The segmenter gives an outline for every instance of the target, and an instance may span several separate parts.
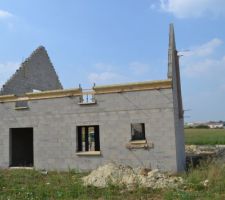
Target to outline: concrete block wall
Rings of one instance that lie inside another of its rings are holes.
[[[174,115],[175,136],[176,150],[176,155],[177,159],[178,171],[182,171],[184,170],[186,165],[185,158],[185,151],[184,134],[184,130],[183,109],[182,101],[181,88],[180,76],[179,61],[179,57],[177,53],[178,53],[176,49],[175,37],[173,24],[170,24],[169,39],[168,60],[168,78],[172,80],[172,84]]]
[[[180,108],[178,104],[178,99],[179,97],[177,87],[176,70],[174,70],[173,73],[173,96],[174,110],[174,114],[175,132],[176,151],[177,157],[178,171],[184,171],[186,167],[186,162],[185,147],[184,128],[184,118],[179,116],[180,110],[178,109],[182,109],[181,113],[182,111],[183,113],[183,108]]]
[[[29,58],[26,59],[21,65],[21,66],[11,78],[4,84],[0,94],[4,95],[9,94],[14,94],[19,95],[23,94],[27,92],[32,92],[33,89],[38,90],[44,91],[45,90],[49,90],[62,89],[62,86],[60,82],[52,64],[44,47],[41,46],[34,51]]]
[[[110,162],[115,162],[127,164],[134,167],[141,166],[155,168],[159,168],[163,170],[176,172],[180,169],[178,165],[175,129],[173,95],[172,89],[163,89],[161,90],[156,90],[116,93],[96,95],[97,104],[91,105],[78,105],[79,97],[68,97],[53,99],[29,101],[29,110],[14,110],[15,103],[8,103],[0,104],[0,113],[2,113],[0,121],[1,130],[0,131],[0,150],[1,154],[0,161],[0,167],[9,167],[9,128],[34,127],[34,167],[38,169],[57,170],[63,170],[74,169],[87,170],[94,169],[100,165]],[[100,142],[101,156],[80,156],[76,155],[76,127],[81,125],[99,125],[100,131]],[[147,141],[154,143],[154,148],[148,150],[142,149],[128,150],[125,145],[131,140],[131,123],[145,123],[145,132]]]

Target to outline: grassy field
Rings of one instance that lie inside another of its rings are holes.
[[[185,129],[185,143],[188,144],[197,144],[195,145],[210,144],[212,145],[217,144],[225,144],[225,129],[196,129],[193,128],[189,129]]]
[[[159,190],[145,189],[137,187],[134,191],[129,191],[126,189],[113,186],[104,189],[100,189],[93,187],[86,187],[82,185],[81,178],[86,174],[77,173],[74,171],[63,173],[51,172],[46,175],[40,173],[40,172],[32,170],[0,170],[0,200],[70,200],[75,199],[86,200],[99,199],[97,200],[118,199],[130,200],[147,199],[152,199],[157,200],[162,199],[169,200],[184,199],[182,200],[202,199],[207,200],[216,199],[220,200],[225,199],[225,166],[221,164],[204,164],[197,169],[191,170],[187,173],[181,174],[186,182],[180,188],[172,189],[165,189]],[[204,186],[202,182],[208,179],[208,185]]]

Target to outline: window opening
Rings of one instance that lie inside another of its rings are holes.
[[[77,129],[77,142],[78,142],[77,146],[77,150],[78,152],[95,151],[100,151],[99,131],[99,126],[95,125],[96,126],[78,126]]]
[[[15,104],[15,109],[28,109],[29,107],[28,106],[28,102],[26,101],[16,101]]]
[[[82,89],[82,96],[80,96],[80,100],[79,104],[95,104],[96,102],[95,96],[94,95],[94,91],[89,89]]]
[[[145,128],[144,123],[132,123],[131,126],[131,138],[132,142],[134,140],[145,140]]]

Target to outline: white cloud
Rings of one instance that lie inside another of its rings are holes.
[[[17,62],[8,62],[4,63],[0,63],[0,78],[1,76],[0,83],[0,89],[4,83],[8,80],[13,73],[15,73],[16,69],[19,67],[19,63]]]
[[[184,69],[184,74],[189,77],[200,77],[203,79],[205,75],[205,77],[209,77],[217,79],[223,74],[224,76],[225,72],[225,57],[224,57],[220,59],[205,59],[198,62],[189,62]]]
[[[5,25],[8,29],[12,31],[13,29],[14,31],[14,23],[16,19],[16,18],[13,14],[9,12],[4,10],[0,10],[0,20],[1,24]]]
[[[114,66],[113,66],[109,64],[102,63],[100,62],[101,63],[96,63],[95,66],[96,69],[99,70],[109,71],[113,70]]]
[[[112,72],[109,72],[105,71],[107,72],[93,73],[89,74],[88,78],[89,82],[93,83],[102,84],[103,84],[120,83],[125,81],[126,79],[127,81],[127,77],[123,76],[123,75]]]
[[[150,67],[148,64],[143,63],[135,61],[136,62],[131,62],[129,65],[130,68],[132,72],[136,75],[141,75],[147,73],[149,71]]]
[[[92,82],[99,84],[106,84],[117,83],[130,82],[146,80],[149,80],[150,76],[154,74],[155,73],[154,71],[149,64],[137,61],[133,61],[122,66],[118,65],[114,65],[105,63],[98,63],[94,65],[94,72],[90,73],[88,77],[89,82],[94,83]],[[149,74],[150,70],[151,68],[151,74],[150,72]]]
[[[193,49],[193,50],[185,52],[184,53],[185,56],[199,56],[201,57],[208,56],[214,53],[217,48],[223,44],[223,41],[217,38],[215,38],[206,43],[199,46],[197,46],[191,49]]]
[[[214,17],[225,15],[225,1],[223,0],[160,0],[160,9],[163,11],[170,13],[179,18],[194,18],[211,15]]]
[[[116,80],[121,78],[122,76],[118,74],[111,72],[107,72],[107,71],[105,72],[97,73],[93,73],[89,74],[88,78],[90,82],[99,83],[104,83],[113,82],[111,81],[115,82]]]
[[[204,44],[197,46],[192,50],[188,52],[183,53],[184,57],[182,57],[182,65],[184,66],[183,71],[184,75],[190,77],[199,77],[203,75],[207,75],[212,76],[212,75],[217,76],[225,70],[225,57],[217,58],[215,60],[214,56],[217,52],[218,51],[218,47],[222,45],[223,41],[217,38],[215,38]]]
[[[93,83],[102,84],[106,84],[113,83],[122,82],[126,81],[126,77],[122,75],[117,72],[116,71],[117,67],[109,64],[100,63],[96,63],[98,64],[95,64],[95,72],[93,72],[88,75],[88,78],[89,82]]]
[[[224,48],[223,42],[219,39],[216,38],[209,41],[204,44],[196,46],[192,51],[182,53],[185,55],[181,58],[180,63],[182,76],[182,82],[184,101],[184,106],[187,108],[191,108],[192,111],[190,113],[192,120],[215,120],[224,118],[224,110],[221,106],[225,99],[225,84],[224,80],[225,70],[225,54],[221,54],[221,52]]]
[[[0,19],[2,19],[9,18],[13,16],[14,15],[9,12],[8,11],[0,10]]]

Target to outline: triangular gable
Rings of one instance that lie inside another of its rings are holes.
[[[61,84],[54,68],[48,56],[47,52],[43,46],[40,46],[22,63],[20,67],[15,73],[3,86],[1,90],[1,95],[12,94],[20,95],[27,92],[31,92],[34,90],[41,90],[39,91],[51,90],[62,89],[62,85]]]

